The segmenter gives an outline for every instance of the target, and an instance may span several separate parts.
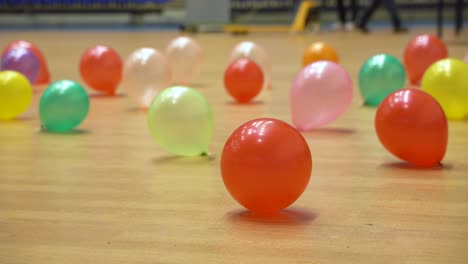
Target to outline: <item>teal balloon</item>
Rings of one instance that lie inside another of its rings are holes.
[[[401,62],[396,58],[387,54],[378,54],[367,60],[362,66],[359,73],[359,88],[365,104],[371,106],[378,106],[383,100],[386,97],[394,91],[404,88],[406,81],[406,74],[405,69]]]
[[[67,80],[60,80],[49,85],[47,89],[43,93],[40,100],[39,113],[42,127],[48,131],[53,132],[69,132],[81,124],[86,117],[89,111],[89,107],[90,103],[88,94],[84,88],[79,84],[73,81]]]

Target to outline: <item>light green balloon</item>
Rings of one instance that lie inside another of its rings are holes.
[[[206,98],[199,92],[191,88],[183,86],[174,86],[161,91],[153,100],[148,111],[147,120],[150,131],[153,137],[160,146],[171,153],[182,156],[193,156],[206,154],[213,135],[214,127],[214,120],[212,110]]]
[[[378,106],[388,95],[397,90],[404,88],[406,80],[406,75],[405,68],[397,58],[387,54],[378,54],[368,59],[362,66],[359,73],[359,87],[365,104],[371,106]]]

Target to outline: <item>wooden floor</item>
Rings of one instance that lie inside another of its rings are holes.
[[[137,111],[133,102],[124,96],[113,97],[92,96],[90,114],[77,133],[60,135],[40,133],[37,112],[37,100],[24,116],[16,121],[0,123],[0,264],[70,264],[95,263],[106,264],[127,263],[138,264],[173,263],[468,263],[468,122],[450,122],[448,151],[442,169],[419,170],[409,167],[386,152],[378,141],[373,127],[374,109],[363,107],[357,89],[351,109],[336,122],[318,131],[304,133],[313,154],[312,178],[305,192],[291,208],[270,218],[259,218],[251,215],[232,199],[224,187],[220,173],[219,160],[223,145],[230,133],[242,123],[256,117],[274,117],[290,122],[289,107],[289,91],[291,83],[301,64],[301,54],[307,44],[317,40],[326,40],[338,49],[343,64],[356,82],[358,69],[367,57],[383,51],[401,58],[407,40],[423,30],[414,30],[406,35],[393,35],[386,31],[378,31],[366,37],[357,33],[323,33],[315,35],[261,34],[238,37],[221,34],[195,35],[205,52],[204,67],[200,77],[193,86],[207,96],[215,112],[215,133],[208,158],[177,158],[163,151],[150,137],[144,113]],[[149,45],[161,50],[178,33],[132,32],[67,32],[2,32],[0,36],[1,46],[13,40],[24,39],[37,43],[43,50],[48,60],[54,80],[67,78],[81,81],[78,72],[79,57],[87,47],[97,44],[111,45],[125,57],[134,49]],[[264,92],[254,104],[242,106],[234,104],[222,87],[222,77],[231,48],[240,40],[254,40],[266,48],[273,62],[273,90]],[[468,51],[466,36],[455,39],[449,30],[446,34],[451,56],[461,58]]]

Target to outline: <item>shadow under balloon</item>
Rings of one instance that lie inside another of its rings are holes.
[[[42,128],[38,130],[40,131],[38,132],[49,135],[66,136],[71,136],[86,135],[92,133],[88,130],[80,129],[76,129],[68,131],[62,132],[58,132],[50,131],[46,129],[42,129]]]
[[[185,157],[187,156],[168,155],[157,157],[153,159],[152,158],[152,163],[156,165],[167,164],[187,165],[200,164],[200,165],[210,163],[215,161],[216,160],[216,156],[211,154],[202,154],[204,155]]]
[[[258,214],[248,210],[244,209],[240,209],[231,211],[226,214],[226,218],[230,221],[234,223],[242,223],[247,222],[260,224],[273,225],[305,225],[314,222],[318,218],[319,214],[318,212],[309,209],[299,208],[288,208],[272,214]]]
[[[99,98],[106,99],[117,99],[126,97],[126,95],[124,94],[105,94],[97,93],[93,93],[88,95],[90,96],[88,97],[92,98],[101,99]]]
[[[356,133],[356,130],[348,128],[332,128],[327,127],[323,128],[319,128],[306,131],[303,132],[304,135],[319,136],[347,136],[352,135]]]
[[[398,161],[394,162],[389,162],[381,164],[379,167],[384,169],[393,170],[401,170],[422,171],[438,171],[451,170],[453,169],[453,165],[449,163],[441,163],[433,167],[425,167],[417,166],[413,164],[407,162],[401,161]]]
[[[371,104],[367,102],[362,102],[361,105],[362,108],[372,110],[376,110],[378,109],[378,105]]]
[[[30,116],[21,116],[13,119],[5,120],[0,120],[0,125],[5,124],[14,124],[23,123],[29,121],[35,120],[36,119]]]
[[[226,105],[233,106],[245,107],[254,106],[264,105],[265,103],[265,102],[261,100],[256,100],[258,101],[253,101],[245,103],[242,103],[234,101],[228,101],[227,100]]]

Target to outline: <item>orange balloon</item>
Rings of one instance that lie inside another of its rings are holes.
[[[330,45],[324,42],[316,42],[312,44],[311,44],[305,51],[303,55],[302,65],[305,66],[310,64],[314,62],[323,60],[330,61],[337,63],[339,63],[339,59],[338,54],[334,48]]]
[[[224,183],[229,192],[241,205],[250,210],[262,214],[271,214],[287,207],[297,200],[306,188],[311,177],[312,165],[312,156],[307,143],[304,138],[294,127],[280,120],[269,118],[262,118],[248,121],[235,130],[225,143],[221,158],[221,171]]]
[[[101,45],[93,47],[86,50],[82,56],[79,67],[81,76],[86,83],[93,89],[110,95],[114,95],[121,81],[123,72],[123,62],[120,56],[116,51],[109,47]]]
[[[50,83],[50,75],[48,67],[44,56],[40,49],[35,45],[30,42],[22,40],[18,40],[10,43],[5,47],[2,53],[2,57],[11,49],[20,47],[23,48],[30,50],[36,57],[39,61],[40,63],[40,67],[38,76],[34,84],[37,85],[46,85]]]
[[[443,41],[437,37],[429,34],[423,34],[416,37],[409,42],[406,47],[404,53],[404,65],[406,69],[408,77],[412,85],[413,84],[419,84],[425,72],[433,63],[437,61],[448,57],[448,53],[447,48]]]
[[[263,72],[260,66],[251,60],[247,59],[239,59],[232,62],[225,71],[224,80],[225,87],[229,94],[235,98],[239,102],[244,103],[250,101],[251,99],[259,94],[262,88],[264,80]]]
[[[447,119],[441,106],[430,94],[418,89],[403,89],[394,92],[385,98],[379,106],[375,118],[375,127],[378,138],[385,148],[391,153],[397,157],[418,166],[425,167],[432,167],[439,164],[443,158],[446,152],[448,137],[448,128]]]

